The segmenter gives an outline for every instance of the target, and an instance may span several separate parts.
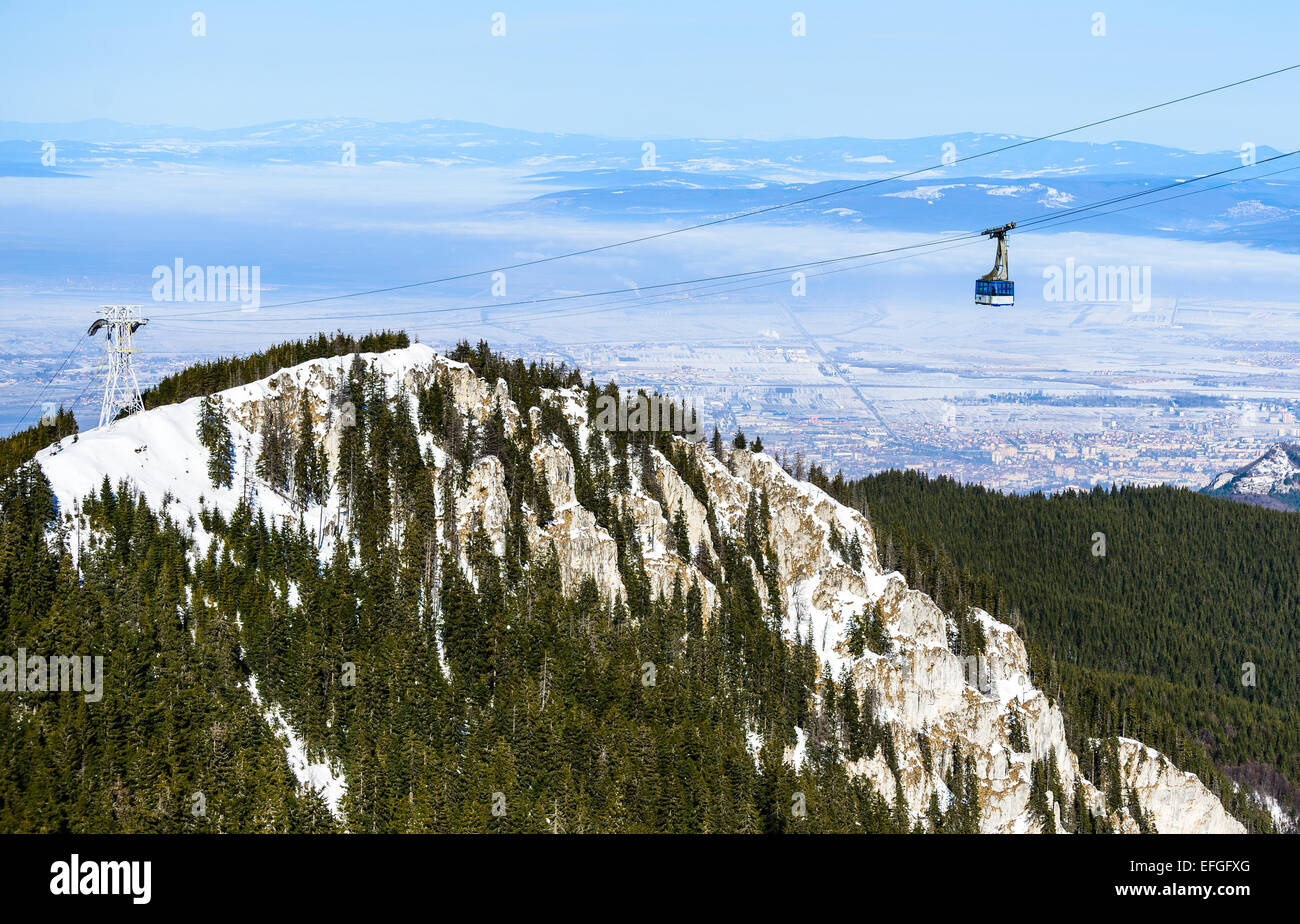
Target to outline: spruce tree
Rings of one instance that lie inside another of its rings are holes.
[[[301,506],[324,501],[326,476],[324,461],[314,433],[312,416],[306,392],[300,398],[296,448],[294,455],[294,494],[296,502]]]
[[[199,441],[208,451],[208,475],[213,487],[231,487],[233,483],[234,453],[233,442],[220,396],[205,396],[200,403],[198,430]]]

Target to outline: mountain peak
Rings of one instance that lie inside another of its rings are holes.
[[[1261,506],[1284,510],[1300,510],[1300,445],[1288,442],[1280,442],[1272,445],[1259,457],[1236,471],[1221,473],[1203,490],[1207,493]]]

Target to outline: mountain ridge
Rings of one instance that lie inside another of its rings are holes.
[[[884,175],[928,163],[939,164],[948,144],[960,156],[1031,140],[1015,133],[975,132],[895,138],[876,138],[845,135],[784,139],[678,137],[626,138],[579,132],[544,132],[455,119],[424,119],[390,122],[354,118],[294,119],[217,129],[200,129],[171,125],[139,125],[104,119],[57,123],[0,122],[0,164],[19,159],[22,144],[61,143],[59,157],[90,167],[102,166],[115,147],[143,162],[166,155],[197,163],[238,163],[234,150],[242,144],[259,158],[277,145],[310,159],[338,163],[340,143],[354,143],[360,164],[375,158],[375,151],[417,159],[437,151],[467,165],[522,163],[542,155],[559,166],[585,155],[588,166],[646,168],[644,142],[655,144],[650,163],[683,163],[705,175],[717,170],[717,159],[731,160],[737,169],[801,171],[810,176]],[[1093,173],[1168,176],[1210,172],[1242,157],[1239,151],[1194,151],[1149,143],[1118,140],[1099,143],[1050,138],[1036,143],[1037,153],[1031,158],[1017,149],[988,155],[988,162],[1000,168],[989,175],[1051,176]],[[1264,144],[1254,154],[1261,159],[1283,153]]]
[[[1280,442],[1271,446],[1259,457],[1241,468],[1220,474],[1208,485],[1202,489],[1202,493],[1273,509],[1289,511],[1300,511],[1300,444]]]
[[[336,474],[353,426],[336,410],[349,378],[366,366],[386,397],[418,418],[433,384],[469,426],[532,445],[527,455],[541,485],[533,504],[512,500],[501,453],[486,453],[464,467],[463,485],[446,495],[460,463],[427,432],[417,438],[431,480],[443,486],[435,542],[472,584],[484,577],[469,551],[482,534],[495,557],[522,540],[534,556],[554,554],[565,594],[581,594],[588,583],[605,589],[613,611],[626,609],[640,593],[661,601],[694,587],[706,627],[722,618],[715,570],[743,567],[759,617],[774,621],[787,645],[811,647],[822,675],[817,696],[836,696],[836,675],[849,678],[838,694],[873,706],[862,714],[884,739],[854,759],[851,728],[835,732],[804,721],[782,753],[797,768],[811,747],[845,749],[844,772],[904,805],[911,824],[933,828],[964,799],[977,803],[980,831],[1035,831],[1098,823],[1123,831],[1244,831],[1194,775],[1180,775],[1165,756],[1120,741],[1097,742],[1090,763],[1108,769],[1110,784],[1093,785],[1066,743],[1061,711],[1031,682],[1026,649],[1014,630],[975,608],[956,621],[878,562],[870,520],[806,482],[796,480],[770,456],[738,445],[729,449],[658,436],[634,464],[623,449],[627,488],[611,492],[617,533],[625,522],[635,537],[617,538],[579,498],[593,483],[576,472],[587,465],[619,467],[613,445],[574,456],[573,448],[604,446],[581,388],[540,389],[537,403],[520,410],[503,377],[489,384],[468,366],[419,344],[385,353],[317,359],[220,393],[235,452],[238,485],[214,489],[206,480],[206,454],[196,435],[202,398],[157,408],[53,445],[37,455],[69,524],[80,519],[80,500],[107,481],[128,480],[154,506],[191,525],[197,563],[213,545],[212,516],[231,519],[252,494],[257,515],[308,532],[321,560],[365,553],[351,548],[349,514],[332,491],[324,503],[300,505],[254,472],[269,423],[286,407],[309,406],[314,437]],[[879,651],[855,645],[855,626],[874,624]],[[753,759],[761,760],[764,730],[754,729]],[[735,561],[724,548],[747,546],[751,554]]]

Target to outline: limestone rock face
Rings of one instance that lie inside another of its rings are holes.
[[[490,418],[495,407],[501,406],[507,434],[514,433],[519,425],[520,416],[517,408],[510,399],[507,386],[504,380],[499,380],[494,387],[478,377],[469,366],[438,356],[437,361],[437,373],[450,383],[452,400],[459,409],[469,415],[476,425],[482,425]],[[413,377],[407,385],[414,385],[419,377]]]
[[[771,533],[783,584],[795,583],[829,564],[831,554],[829,538],[832,525],[845,542],[856,534],[863,548],[864,566],[878,572],[873,529],[864,515],[839,504],[813,485],[795,480],[770,456],[739,450],[730,453],[729,459],[733,475],[751,490],[766,491],[771,512]]]
[[[683,598],[690,591],[693,585],[699,587],[702,597],[704,621],[708,622],[719,602],[718,592],[714,584],[704,577],[694,565],[686,562],[674,555],[658,555],[645,558],[645,569],[650,582],[652,597],[672,597],[675,584],[679,585]]]
[[[491,541],[494,554],[500,557],[505,554],[505,532],[509,517],[510,505],[504,479],[504,468],[497,458],[489,456],[479,460],[470,470],[464,490],[456,500],[456,513],[457,531],[463,549],[477,527],[481,526]]]
[[[898,575],[890,574],[880,600],[892,646],[888,654],[870,654],[852,664],[852,675],[861,695],[873,694],[878,704],[878,716],[891,726],[898,755],[898,780],[913,812],[923,811],[933,791],[939,794],[941,808],[950,797],[944,781],[954,744],[963,756],[973,758],[980,789],[982,831],[1007,833],[1039,830],[1028,814],[1032,762],[1055,756],[1065,794],[1072,795],[1078,774],[1078,761],[1065,743],[1063,716],[1029,681],[1024,647],[1016,632],[976,610],[989,642],[983,657],[960,658],[948,649],[948,619],[926,595],[908,589]],[[863,762],[854,769],[867,775],[881,792],[894,792],[895,776],[881,760]],[[1016,751],[1012,745],[1010,717],[1013,711],[1026,733],[1028,751]],[[919,738],[925,738],[933,757],[928,772],[924,766]],[[1100,804],[1100,793],[1082,780],[1090,804]]]
[[[612,536],[597,524],[594,515],[581,506],[574,503],[557,509],[551,522],[540,529],[534,518],[529,527],[529,544],[533,554],[547,554],[553,547],[558,558],[563,588],[566,594],[576,591],[586,577],[593,578],[608,600],[611,606],[626,594],[617,563],[617,546]]]
[[[692,550],[697,549],[702,543],[709,554],[715,553],[707,521],[707,511],[704,505],[663,455],[656,450],[653,454],[656,478],[664,500],[665,514],[673,518],[681,508]]]
[[[867,517],[842,505],[811,484],[794,479],[772,457],[743,450],[728,450],[718,459],[705,445],[680,441],[701,468],[720,532],[739,536],[752,498],[766,499],[770,552],[776,563],[785,631],[793,639],[811,639],[819,656],[835,675],[847,669],[861,699],[870,697],[893,735],[897,757],[896,774],[880,752],[849,765],[850,772],[865,775],[887,799],[900,787],[913,817],[922,818],[933,793],[945,809],[952,796],[944,782],[955,747],[974,763],[980,793],[982,830],[989,832],[1035,832],[1042,827],[1029,808],[1033,763],[1054,758],[1064,797],[1072,800],[1077,784],[1092,812],[1105,814],[1105,797],[1081,772],[1078,758],[1067,746],[1063,714],[1031,681],[1025,645],[1014,630],[976,609],[971,616],[981,623],[988,643],[982,656],[962,658],[949,649],[954,623],[927,595],[908,588],[899,573],[885,573],[878,558],[872,527]],[[1162,831],[1207,832],[1241,829],[1197,778],[1172,768],[1155,776],[1156,761],[1140,765],[1132,759],[1124,766],[1144,809]],[[646,567],[656,595],[671,593],[673,579],[696,569],[672,555],[656,556],[669,522],[659,504],[646,496],[631,493],[622,497],[647,551]],[[655,475],[670,516],[681,505],[693,547],[712,549],[707,510],[661,453],[654,452]],[[852,659],[846,643],[850,619],[864,619],[878,603],[891,643],[888,652]],[[1124,808],[1109,818],[1118,831],[1137,831],[1137,825]],[[1049,793],[1048,802],[1057,830],[1062,830],[1062,808]],[[1023,752],[1013,747],[1013,721],[1023,729]],[[583,425],[579,400],[569,400],[575,426]],[[851,541],[860,552],[856,566],[843,552]],[[764,584],[755,567],[754,580],[766,600]],[[709,585],[705,598],[714,602],[717,591]],[[930,756],[927,768],[921,743],[924,739]]]
[[[637,539],[646,557],[663,554],[668,549],[669,537],[668,524],[664,518],[660,504],[656,501],[644,495],[628,493],[620,497],[621,508],[631,517],[636,530]]]
[[[564,447],[548,443],[540,443],[533,448],[531,458],[535,470],[545,481],[552,504],[557,508],[577,503],[574,489],[575,477],[573,459]]]
[[[876,703],[878,719],[891,727],[897,756],[896,774],[880,752],[851,764],[850,772],[864,775],[889,799],[900,786],[913,817],[920,819],[934,793],[945,808],[952,796],[944,782],[955,746],[974,762],[980,793],[982,830],[989,832],[1032,832],[1042,828],[1029,809],[1033,762],[1054,758],[1066,800],[1072,798],[1077,783],[1093,813],[1105,814],[1105,796],[1081,773],[1079,761],[1066,742],[1063,714],[1031,681],[1025,645],[1014,630],[977,609],[972,615],[983,627],[988,644],[982,656],[962,658],[950,651],[949,637],[956,627],[928,596],[908,588],[898,573],[885,573],[877,557],[871,523],[859,512],[846,509],[814,486],[794,480],[770,457],[734,449],[719,459],[700,446],[700,459],[721,530],[733,533],[742,526],[750,495],[756,491],[767,498],[772,552],[778,565],[787,633],[793,638],[811,638],[820,658],[836,674],[847,668],[862,700],[869,697]],[[1162,832],[1214,832],[1243,830],[1199,780],[1154,757],[1146,763],[1127,758],[1123,766],[1144,810]],[[861,619],[878,603],[891,643],[887,652],[852,659],[846,643],[850,619]],[[832,526],[843,544],[856,536],[861,546],[861,564],[856,569],[831,547]],[[1117,830],[1136,831],[1138,826],[1125,809],[1110,816]],[[1012,719],[1023,729],[1027,750],[1019,751],[1012,744]],[[1061,831],[1061,808],[1049,794],[1050,811]],[[922,739],[928,744],[929,768],[923,758]]]
[[[1225,811],[1219,801],[1194,774],[1178,770],[1163,754],[1133,739],[1120,738],[1118,751],[1126,788],[1131,786],[1136,793],[1141,806],[1159,833],[1186,833],[1190,831],[1213,833],[1245,833],[1244,826]]]

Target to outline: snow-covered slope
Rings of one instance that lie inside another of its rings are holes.
[[[1255,504],[1280,509],[1300,510],[1300,445],[1279,443],[1270,447],[1262,456],[1235,472],[1223,472],[1205,489],[1207,493]]]
[[[255,463],[260,447],[259,427],[273,401],[294,412],[304,391],[312,408],[317,437],[333,464],[337,457],[339,436],[350,420],[335,398],[352,362],[352,354],[310,361],[253,383],[220,392],[235,448],[234,483],[230,488],[213,487],[207,475],[208,452],[198,441],[199,398],[156,408],[68,438],[38,453],[36,460],[49,478],[62,511],[75,515],[85,495],[97,491],[106,475],[114,486],[124,478],[157,509],[183,524],[194,516],[194,534],[200,549],[206,548],[207,537],[197,519],[202,509],[230,514],[247,493],[266,517],[296,524],[301,516],[308,529],[320,537],[323,554],[328,553],[339,514],[336,497],[303,510],[256,476]],[[489,399],[474,388],[488,389],[465,365],[438,357],[430,347],[419,344],[381,354],[361,354],[362,360],[377,367],[394,387],[405,387],[409,396],[439,366],[448,369],[461,395],[477,404]]]
[[[739,535],[752,501],[764,496],[769,511],[768,530],[777,571],[776,596],[763,604],[781,610],[788,639],[812,639],[818,658],[838,677],[844,671],[894,735],[897,759],[893,770],[880,751],[849,766],[889,799],[901,791],[914,818],[921,819],[934,794],[943,808],[950,796],[944,780],[954,747],[974,760],[985,832],[1028,832],[1041,828],[1029,810],[1032,762],[1054,757],[1067,800],[1078,786],[1095,813],[1107,814],[1105,797],[1082,773],[1078,756],[1067,746],[1062,712],[1031,680],[1025,647],[1015,631],[979,610],[974,613],[988,640],[979,658],[961,659],[949,648],[955,625],[932,601],[878,562],[871,522],[810,484],[795,479],[768,455],[737,449],[714,455],[704,444],[681,442],[704,475],[705,489],[720,534]],[[98,489],[103,479],[127,480],[155,506],[191,528],[201,551],[208,540],[197,521],[202,508],[232,512],[242,497],[250,496],[266,516],[302,525],[317,538],[322,557],[329,556],[344,515],[334,497],[303,510],[257,478],[252,464],[260,445],[260,426],[274,403],[296,409],[305,394],[317,437],[333,465],[348,417],[335,398],[354,358],[347,356],[311,361],[221,394],[236,448],[235,485],[213,490],[207,476],[207,453],[197,439],[198,399],[145,412],[63,441],[37,455],[66,516],[75,517],[81,497]],[[708,616],[717,606],[718,590],[695,565],[671,549],[669,518],[680,507],[692,547],[713,548],[706,507],[662,453],[652,453],[654,491],[634,471],[632,488],[615,499],[635,524],[653,594],[699,586]],[[556,549],[565,590],[592,576],[612,602],[625,595],[614,540],[574,494],[574,460],[557,440],[540,440],[533,451],[533,467],[545,481],[556,513],[545,526],[527,512],[527,541],[536,550]],[[1131,790],[1160,832],[1241,832],[1243,828],[1198,779],[1140,743],[1124,740],[1120,751],[1124,792]],[[390,397],[403,393],[415,408],[415,392],[435,375],[447,377],[455,405],[480,424],[499,407],[509,432],[538,425],[540,410],[516,407],[502,381],[491,387],[465,366],[418,345],[360,358],[382,373]],[[499,551],[503,546],[509,505],[501,462],[490,456],[477,461],[455,502],[457,530],[464,535],[480,524]],[[885,652],[852,656],[847,638],[850,619],[864,619],[877,605],[889,643]],[[297,772],[336,802],[343,785],[324,765],[309,765],[288,728],[280,728]],[[544,393],[585,437],[589,429],[585,401],[574,393]],[[1124,807],[1108,816],[1116,830],[1137,831],[1137,822]],[[438,474],[448,461],[426,436],[421,446]],[[847,542],[862,551],[852,563],[841,550]],[[754,582],[765,599],[768,591],[761,577]],[[275,721],[274,704],[262,704]]]

